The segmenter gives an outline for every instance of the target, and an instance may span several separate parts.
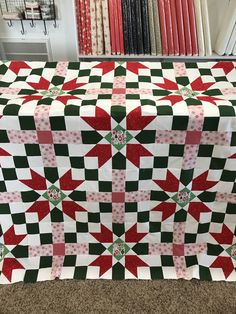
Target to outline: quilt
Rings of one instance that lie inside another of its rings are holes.
[[[31,282],[59,279],[188,279],[236,281],[236,62],[183,63],[163,62],[35,62],[13,61],[0,63],[0,283]]]

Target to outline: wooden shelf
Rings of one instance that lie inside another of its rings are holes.
[[[189,61],[197,60],[202,61],[227,60],[236,61],[236,56],[232,56],[232,55],[228,56],[224,55],[225,56],[221,56],[215,53],[212,54],[214,55],[208,56],[167,56],[159,55],[155,56],[149,55],[79,55],[79,60],[84,60],[82,59],[91,60],[99,60],[103,59],[114,60],[133,60],[152,61],[150,60],[157,61],[161,61],[165,60],[170,61],[180,60]]]

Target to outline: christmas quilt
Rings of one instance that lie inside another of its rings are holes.
[[[191,279],[236,281],[236,62],[184,63],[112,62],[15,62],[0,62],[0,283],[31,282],[58,279]]]

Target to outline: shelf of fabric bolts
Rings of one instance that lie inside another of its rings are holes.
[[[11,4],[9,4],[8,0],[4,0],[0,1],[0,8],[3,19],[8,23],[6,24],[10,27],[14,27],[13,23],[19,21],[21,25],[21,33],[23,36],[26,32],[25,31],[24,22],[30,22],[29,24],[32,29],[36,26],[36,22],[41,22],[42,20],[44,27],[44,36],[48,35],[47,24],[45,23],[52,21],[54,21],[53,25],[55,29],[57,26],[56,19],[56,15],[55,0],[33,1],[19,0],[11,1]],[[49,10],[50,14],[49,13],[50,18],[42,18],[43,14],[43,12],[39,13],[40,14],[40,18],[34,18],[35,13],[33,9],[38,9],[43,7],[43,6],[47,5]],[[9,9],[14,5],[13,3],[15,3],[15,8],[16,10],[17,8],[16,4],[18,4],[20,8],[22,8],[19,12],[18,16],[14,18],[9,18],[9,15],[14,14],[12,15],[17,14],[11,10],[13,9]],[[27,11],[28,7],[31,11],[32,17],[30,18],[24,16],[27,16]],[[32,5],[31,7],[29,6]]]
[[[154,55],[85,55],[79,54],[78,58],[79,58],[80,61],[86,60],[87,61],[98,60],[102,60],[104,59],[114,61],[119,61],[123,60],[124,61],[128,59],[129,61],[133,60],[146,61],[144,60],[157,61],[159,60],[164,61],[168,61],[168,62],[181,60],[194,62],[192,61],[208,61],[225,60],[236,61],[236,56],[228,55],[221,56],[215,53],[214,53],[210,56],[176,56]]]

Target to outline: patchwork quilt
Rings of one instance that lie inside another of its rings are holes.
[[[30,282],[58,279],[191,279],[236,281],[236,62],[186,63],[108,62],[79,63],[55,62],[16,62],[0,62],[0,283],[7,284],[21,281]]]

